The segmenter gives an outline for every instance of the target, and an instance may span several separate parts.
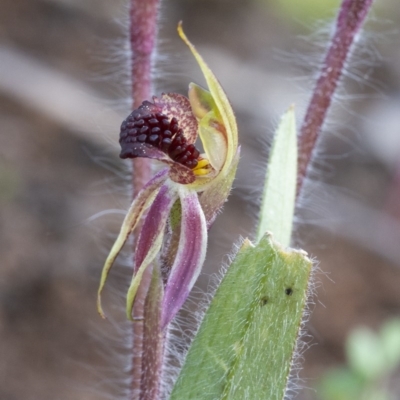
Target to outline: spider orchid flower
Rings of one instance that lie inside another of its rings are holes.
[[[238,134],[234,115],[226,95],[215,77],[195,48],[189,41],[179,24],[178,32],[183,41],[187,44],[202,70],[208,87],[208,91],[195,84],[190,83],[188,98],[176,93],[163,94],[158,98],[154,96],[152,102],[146,101],[137,109],[132,112],[122,124],[120,138],[121,158],[144,157],[154,159],[166,164],[166,168],[159,171],[136,196],[124,220],[118,237],[112,248],[103,268],[98,294],[98,312],[104,317],[101,302],[101,294],[110,269],[128,237],[142,219],[134,257],[134,272],[127,296],[127,317],[133,320],[132,311],[135,297],[144,272],[151,264],[161,268],[164,284],[161,323],[163,328],[171,321],[185,301],[199,274],[205,258],[207,243],[207,231],[229,195],[239,159]],[[204,154],[200,154],[194,145],[199,135],[204,149]]]

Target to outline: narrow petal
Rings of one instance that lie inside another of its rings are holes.
[[[164,329],[173,318],[182,306],[194,284],[201,270],[206,255],[207,237],[206,221],[196,193],[182,188],[180,190],[180,198],[182,210],[181,231],[178,250],[165,290],[162,312],[162,328]]]
[[[99,287],[98,291],[97,306],[99,314],[104,318],[106,318],[101,305],[101,295],[109,272],[115,260],[126,241],[129,235],[135,228],[143,213],[147,208],[156,196],[158,191],[167,178],[168,176],[168,169],[164,169],[157,174],[138,194],[134,200],[124,220],[119,234],[107,258],[103,268]]]
[[[153,97],[154,104],[160,108],[162,114],[164,114],[171,119],[174,117],[178,120],[180,129],[183,129],[184,134],[189,144],[194,144],[197,138],[197,122],[196,118],[193,114],[191,104],[188,98],[180,94],[172,93],[163,93],[160,98],[156,97]]]
[[[211,94],[215,102],[222,119],[223,124],[226,130],[227,148],[227,155],[224,169],[229,167],[230,164],[235,156],[238,143],[238,134],[236,122],[234,114],[226,95],[218,81],[196,49],[187,38],[183,31],[181,23],[178,26],[178,32],[183,41],[187,44],[198,63],[203,73]]]
[[[132,319],[132,309],[136,294],[144,272],[155,258],[160,250],[163,241],[164,233],[168,217],[171,209],[178,196],[176,186],[170,183],[167,183],[162,186],[148,211],[141,230],[135,253],[135,272],[128,290],[126,309],[128,319]]]

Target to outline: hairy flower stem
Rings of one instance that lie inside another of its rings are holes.
[[[131,78],[132,110],[138,108],[143,101],[150,98],[152,94],[152,60],[155,47],[157,28],[157,19],[159,4],[160,0],[131,0],[130,9],[130,25],[129,34],[131,53]],[[134,175],[133,173],[133,181],[134,195],[151,179],[151,167],[150,160],[143,158],[133,160]]]
[[[143,356],[140,399],[145,400],[158,400],[160,392],[160,381],[163,363],[164,347],[165,336],[161,328],[161,311],[163,292],[162,280],[159,268],[154,268],[151,275],[152,279],[145,301],[144,311],[143,344]]]
[[[133,310],[134,321],[133,326],[132,363],[131,392],[130,399],[135,400],[146,399],[150,400],[158,398],[158,389],[154,389],[159,383],[161,375],[161,368],[159,357],[155,357],[151,349],[156,348],[162,355],[161,335],[155,334],[148,336],[149,329],[145,328],[144,318],[148,312],[147,307],[157,307],[149,304],[148,293],[152,293],[152,283],[156,282],[152,277],[152,269],[148,268],[143,277],[143,283],[139,289]],[[130,20],[129,37],[131,53],[131,79],[132,109],[136,109],[143,101],[150,98],[152,93],[152,60],[155,47],[157,28],[157,19],[160,0],[130,0]],[[133,159],[133,175],[132,180],[134,197],[151,178],[151,160],[144,158]],[[149,392],[145,386],[148,381],[152,382],[153,387]],[[146,375],[149,371],[152,375],[151,379]],[[156,295],[154,299],[160,301]]]
[[[343,0],[337,19],[335,32],[332,39],[331,44],[325,57],[321,71],[315,87],[301,128],[299,140],[298,175],[297,190],[297,196],[300,195],[310,162],[311,162],[316,143],[320,133],[333,98],[334,94],[344,70],[345,63],[348,58],[354,40],[364,21],[374,0]]]

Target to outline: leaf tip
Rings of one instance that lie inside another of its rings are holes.
[[[253,243],[250,239],[246,238],[245,238],[240,247],[239,251],[240,251],[244,250],[248,248],[252,248],[255,247]]]

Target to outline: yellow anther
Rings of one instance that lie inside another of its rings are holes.
[[[211,166],[208,160],[206,159],[203,159],[199,160],[197,165],[194,169],[193,167],[193,173],[197,176],[201,176],[206,175],[210,172],[211,168]]]
[[[206,175],[210,173],[210,169],[206,168],[208,169],[201,169],[193,170],[194,174],[197,176],[201,176]]]
[[[198,163],[196,167],[192,169],[195,171],[199,169],[203,169],[204,167],[208,167],[209,165],[209,161],[206,159],[201,159]]]

